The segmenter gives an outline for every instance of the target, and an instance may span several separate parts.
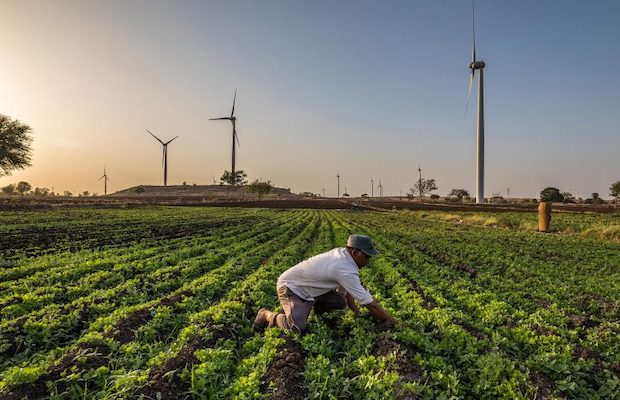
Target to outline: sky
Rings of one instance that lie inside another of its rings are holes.
[[[371,178],[376,196],[380,179],[384,195],[404,195],[415,184],[420,166],[424,178],[434,178],[441,196],[458,187],[475,194],[476,171],[475,90],[466,116],[472,41],[472,8],[469,0],[348,1],[276,1],[38,0],[0,0],[0,34],[3,52],[0,64],[0,112],[30,125],[33,132],[32,166],[0,178],[0,187],[21,181],[62,191],[103,193],[103,166],[109,178],[108,192],[139,185],[163,185],[161,145],[145,131],[149,129],[164,140],[179,136],[168,148],[168,184],[211,184],[231,167],[231,123],[208,120],[230,114],[235,88],[237,92],[236,111],[239,142],[236,168],[246,171],[249,180],[269,180],[279,187],[336,196],[338,173],[342,190],[353,196],[371,192]],[[548,185],[587,199],[594,191],[607,199],[610,185],[620,178],[620,1],[534,0],[476,0],[476,42],[478,58],[485,61],[485,196],[536,197]]]

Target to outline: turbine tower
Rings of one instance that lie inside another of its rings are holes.
[[[479,62],[476,58],[475,16],[474,2],[472,1],[472,31],[473,35],[472,60],[469,65],[471,72],[469,82],[469,87],[467,109],[469,105],[469,95],[470,97],[476,70],[479,70],[477,102],[477,159],[476,196],[476,204],[484,203],[484,101],[483,78],[483,70],[485,66],[485,62],[481,60]]]
[[[338,172],[337,174],[337,178],[338,182],[337,189],[337,198],[340,198],[340,176]]]
[[[209,120],[230,120],[232,124],[232,160],[231,175],[234,181],[236,177],[235,168],[235,162],[236,144],[239,145],[239,141],[236,130],[236,118],[234,114],[237,90],[235,88],[235,92],[233,102],[232,109],[230,117],[212,118]]]
[[[102,179],[104,179],[104,195],[107,195],[107,183],[109,180],[106,173],[105,164],[104,167],[104,172],[103,176],[98,179],[99,182]]]
[[[162,166],[164,170],[164,186],[167,186],[167,148],[168,144],[172,142],[174,140],[180,136],[176,136],[172,139],[166,142],[164,142],[155,135],[150,131],[147,129],[146,131],[162,144],[163,148],[162,161]]]
[[[379,186],[378,184],[379,189],[380,197],[383,197],[383,187],[381,183],[381,181],[379,178]]]

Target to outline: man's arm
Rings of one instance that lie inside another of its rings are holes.
[[[347,292],[346,295],[346,299],[348,307],[350,308],[355,315],[358,315],[359,313],[359,309],[356,304],[354,299],[351,295],[351,294]]]
[[[395,325],[397,321],[377,302],[373,300],[373,301],[365,306],[368,310],[372,316],[384,322],[386,326],[391,326]]]

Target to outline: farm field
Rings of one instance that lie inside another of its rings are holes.
[[[184,398],[207,399],[498,399],[620,399],[620,243],[617,236],[620,215],[553,214],[552,224],[558,231],[546,235],[532,230],[537,218],[533,213],[469,214],[456,215],[439,212],[371,212],[297,209],[293,210],[191,207],[147,207],[123,209],[74,208],[0,213],[0,399],[118,399],[129,398],[158,399]],[[307,335],[287,335],[273,328],[260,335],[249,328],[258,308],[277,308],[275,282],[280,273],[305,258],[344,244],[349,233],[369,234],[382,254],[361,270],[362,282],[401,324],[385,331],[364,312],[357,318],[349,311],[322,317],[311,316]]]

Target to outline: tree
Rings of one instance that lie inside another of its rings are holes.
[[[272,190],[273,186],[269,180],[265,182],[261,181],[257,179],[251,183],[247,186],[247,191],[251,193],[254,193],[258,195],[258,198],[260,201],[263,195],[268,193]]]
[[[243,170],[239,170],[235,171],[234,177],[231,172],[226,170],[220,179],[223,184],[228,184],[234,186],[244,186],[247,182],[246,178],[247,174]]]
[[[575,199],[571,192],[563,192],[562,194],[563,198],[563,202],[566,204],[567,203],[575,203]]]
[[[417,194],[421,199],[427,194],[431,193],[433,191],[438,189],[435,182],[435,179],[426,179],[422,178],[415,183],[414,188],[410,188],[410,192],[413,196]]]
[[[563,202],[564,199],[562,195],[559,190],[559,189],[552,187],[548,187],[541,191],[540,196],[541,201],[559,202]]]
[[[35,188],[32,194],[35,196],[45,196],[49,195],[50,191],[48,188],[44,188],[38,187],[36,188]]]
[[[17,185],[16,188],[17,192],[21,195],[24,195],[28,193],[32,188],[32,187],[29,183],[24,181],[20,181]]]
[[[71,192],[67,190],[65,190],[63,194],[63,196],[70,197],[73,195],[72,192]]]
[[[610,195],[615,198],[617,204],[620,197],[620,181],[617,181],[610,186]]]
[[[32,137],[30,136],[31,130],[30,126],[24,124],[17,120],[12,120],[10,117],[0,114],[0,176],[6,175],[10,175],[12,170],[21,169],[31,165],[31,147]]]
[[[11,184],[2,188],[2,192],[7,195],[14,195],[16,192],[16,186],[15,184]]]
[[[465,199],[470,199],[470,195],[467,190],[463,189],[452,189],[448,195],[448,198],[453,198],[458,199],[459,203],[462,203],[462,201],[465,197]]]

